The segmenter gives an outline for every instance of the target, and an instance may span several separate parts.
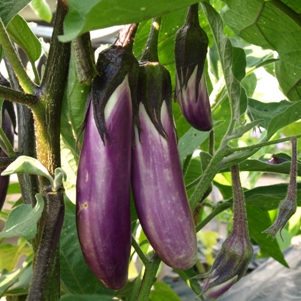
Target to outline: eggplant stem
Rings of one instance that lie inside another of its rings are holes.
[[[134,237],[132,237],[132,245],[134,248],[139,257],[145,266],[147,266],[149,263],[149,261],[141,249],[139,245]]]

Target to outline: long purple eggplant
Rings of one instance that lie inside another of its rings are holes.
[[[94,80],[90,96],[92,98],[86,119],[86,128],[79,163],[77,179],[77,227],[79,239],[85,260],[92,271],[101,282],[110,289],[116,290],[120,289],[126,284],[128,275],[128,266],[131,244],[130,195],[130,181],[132,130],[132,101],[130,80],[133,65],[138,64],[134,59],[127,59],[127,67],[121,66],[117,62],[125,64],[125,57],[130,56],[129,51],[121,46],[112,45],[112,47],[100,54],[97,65],[99,74]]]
[[[206,33],[199,25],[198,12],[198,4],[194,4],[189,9],[185,23],[183,27],[179,29],[176,35],[175,46],[176,79],[176,98],[184,117],[191,126],[201,131],[208,131],[212,129],[212,119],[208,91],[207,91],[204,67],[207,52],[208,40]]]
[[[148,40],[146,50],[140,63],[138,86],[138,95],[139,107],[138,114],[140,124],[135,126],[135,143],[132,154],[132,182],[133,194],[137,212],[141,225],[151,245],[163,262],[174,268],[187,269],[193,266],[197,259],[197,249],[195,229],[193,220],[187,198],[177,146],[177,141],[171,109],[171,82],[169,72],[158,62],[151,61],[157,59],[156,53],[157,49],[157,30],[153,26]],[[158,18],[153,23],[158,23]]]

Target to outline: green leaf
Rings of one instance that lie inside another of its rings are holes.
[[[226,86],[228,91],[228,95],[231,105],[232,114],[232,118],[238,123],[240,123],[240,117],[245,111],[247,104],[247,99],[245,91],[240,84],[239,80],[235,76],[235,75],[241,78],[241,73],[239,73],[236,66],[235,61],[233,63],[234,54],[238,52],[238,49],[234,50],[229,39],[224,35],[224,27],[221,19],[218,13],[206,2],[202,2],[201,5],[203,9],[210,26],[218,52],[221,62],[223,73],[225,78]],[[242,65],[241,68],[245,70],[245,65]],[[236,70],[234,75],[233,70]],[[240,56],[243,54],[240,52]]]
[[[19,240],[21,241],[16,245],[8,244],[4,244],[0,245],[0,259],[1,257],[0,266],[0,270],[1,270],[5,269],[9,271],[13,271],[16,267],[18,262],[19,262],[20,257],[24,255],[28,255],[32,254],[32,250],[29,246],[27,242],[23,240]]]
[[[182,163],[188,155],[192,154],[200,145],[202,143],[209,137],[210,132],[205,132],[199,131],[193,128],[190,128],[186,133],[185,135],[181,137],[178,143],[178,147],[180,156],[180,159]]]
[[[49,6],[45,0],[32,0],[30,4],[36,15],[46,22],[50,23],[52,18],[52,14],[51,10]]]
[[[21,16],[17,15],[8,23],[7,30],[9,34],[13,41],[17,43],[25,52],[27,55],[30,62],[33,63],[37,60],[38,60],[41,54],[42,48],[40,43],[36,36],[33,33],[28,25],[28,24]]]
[[[268,160],[258,159],[260,160],[250,159],[239,164],[240,171],[258,171],[272,173],[285,174],[289,174],[290,172],[291,164],[289,161],[281,163],[282,164],[271,164],[266,161]],[[299,161],[298,164],[298,175],[301,176],[301,164]],[[284,158],[284,156],[280,154],[275,155],[280,158]]]
[[[28,264],[24,263],[22,267],[22,268],[16,270],[16,271],[9,273],[4,274],[3,272],[1,276],[0,277],[0,298],[5,292],[5,291],[15,283],[16,283],[22,274],[29,268],[30,268],[31,264]]]
[[[196,270],[195,272],[194,268],[191,268],[187,270],[175,270],[179,275],[186,283],[195,293],[198,296],[202,294],[202,290],[200,284],[200,283],[197,278],[194,277],[197,276]]]
[[[300,84],[301,78],[301,63],[300,59],[301,49],[301,25],[300,16],[296,13],[288,8],[279,1],[247,0],[225,0],[229,8],[224,14],[224,19],[234,32],[245,40],[251,43],[265,48],[269,48],[277,51],[279,55],[280,60],[275,63],[276,71],[276,76],[283,92],[290,100],[299,100],[301,97],[301,88]]]
[[[53,184],[53,188],[52,186],[53,191],[57,191],[59,189],[63,187],[63,182],[67,180],[67,175],[65,171],[61,168],[59,167],[55,169],[55,174]]]
[[[244,192],[246,200],[248,206],[258,207],[264,210],[270,210],[277,209],[281,201],[286,197],[288,184],[278,184],[272,185],[257,187]],[[296,198],[299,206],[301,206],[301,183],[297,183],[297,193]]]
[[[68,107],[67,106],[68,112],[68,116],[74,133],[75,139],[78,139],[78,135],[82,127],[85,117],[86,110],[87,104],[88,94],[90,90],[90,86],[85,85],[80,83],[77,77],[75,62],[74,57],[74,53],[72,50],[71,53],[70,66],[68,76],[68,81],[66,95]]]
[[[105,28],[110,26],[140,22],[147,20],[155,16],[159,16],[165,14],[187,7],[195,2],[191,0],[182,0],[166,1],[152,0],[154,1],[144,0],[137,1],[129,0],[122,1],[102,0],[91,0],[87,2],[84,2],[76,0],[68,0],[69,12],[65,20],[64,27],[64,34],[61,38],[62,41],[69,41],[80,35],[80,34],[94,29]]]
[[[114,301],[114,300],[111,296],[103,295],[64,295],[58,300],[65,301]]]
[[[301,104],[300,102],[291,102],[283,100],[279,102],[265,103],[258,101],[254,99],[248,99],[248,109],[253,119],[259,119],[263,120],[260,124],[260,126],[264,127],[267,131],[266,139],[268,139],[280,129],[300,119],[301,119],[301,112],[300,108]]]
[[[108,296],[113,296],[114,292],[103,286],[93,274],[85,262],[80,246],[77,235],[75,216],[74,214],[65,214],[64,223],[61,234],[60,249],[61,273],[61,279],[64,288],[68,293],[75,294],[104,294]],[[68,299],[73,301],[77,299]],[[97,300],[103,300],[98,298]],[[86,300],[92,300],[91,298]]]
[[[149,301],[181,301],[181,300],[177,294],[171,289],[169,285],[163,282],[158,281],[156,282],[155,282],[151,291],[150,292],[149,297]]]
[[[29,4],[31,0],[17,0],[19,1],[13,0],[7,0],[3,1],[0,1],[0,17],[5,26],[6,25],[7,25],[12,18],[20,12],[23,8]]]
[[[19,156],[16,160],[9,165],[1,174],[2,176],[9,175],[16,173],[25,173],[35,175],[43,176],[49,180],[52,185],[53,183],[53,179],[46,168],[36,159],[28,156]]]
[[[268,212],[262,210],[262,209],[250,206],[247,206],[248,223],[250,235],[258,244],[262,250],[268,254],[273,258],[286,267],[289,267],[281,251],[277,240],[267,239],[266,234],[261,233],[265,230],[271,225],[271,221]]]
[[[37,223],[40,218],[43,211],[44,205],[44,199],[40,194],[36,194],[36,198],[37,202],[33,209],[31,204],[25,204],[17,207],[12,210],[9,215],[4,228],[0,233],[0,238],[22,237],[29,241],[35,237],[37,230]]]

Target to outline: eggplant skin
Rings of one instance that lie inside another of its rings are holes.
[[[168,138],[167,140],[158,132],[148,115],[142,102],[139,105],[140,133],[135,126],[135,146],[132,153],[132,184],[133,192],[137,213],[142,227],[150,243],[155,251],[164,263],[174,268],[181,269],[187,269],[191,267],[196,263],[197,257],[197,244],[194,223],[187,198],[178,151],[176,136],[173,124],[168,112],[166,102],[163,101],[161,109],[161,121]]]
[[[113,290],[121,289],[126,284],[128,276],[128,266],[131,244],[130,197],[130,182],[132,127],[132,107],[128,76],[126,77],[113,93],[107,103],[104,111],[106,125],[110,139],[103,142],[97,129],[93,115],[93,108],[92,103],[89,108],[85,133],[79,163],[77,179],[77,190],[76,217],[79,240],[84,257],[89,267],[98,279],[107,287]]]
[[[2,113],[2,128],[8,139],[11,143],[13,146],[14,138],[14,134],[13,123],[7,110],[3,108]],[[9,176],[0,176],[0,210],[2,210],[6,197],[9,184],[10,178]],[[1,149],[0,150],[0,156],[3,157],[7,157],[6,153]],[[1,169],[0,172],[1,173],[4,169]]]
[[[212,120],[210,104],[209,97],[206,85],[205,72],[203,72],[200,81],[197,77],[197,71],[200,66],[196,65],[194,70],[187,82],[186,89],[183,85],[181,88],[181,80],[179,80],[179,76],[177,76],[177,86],[179,90],[177,97],[179,105],[181,109],[183,115],[189,124],[198,130],[203,131],[210,131],[212,128]],[[198,85],[198,89],[194,88]]]

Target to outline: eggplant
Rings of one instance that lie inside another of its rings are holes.
[[[2,128],[8,139],[13,146],[14,138],[14,130],[12,120],[9,111],[5,107],[9,106],[13,109],[12,103],[5,101],[3,105],[2,112]],[[6,197],[10,179],[10,176],[0,176],[0,210],[1,210],[4,204]],[[0,156],[3,157],[7,157],[7,155],[1,148],[0,150]],[[1,172],[4,170],[2,168]]]
[[[166,68],[154,61],[158,57],[153,53],[158,50],[155,42],[157,38],[156,27],[154,26],[151,31],[144,55],[140,65],[137,96],[139,104],[138,116],[139,123],[134,125],[135,135],[135,141],[132,153],[132,189],[138,217],[146,236],[154,250],[163,262],[174,268],[181,269],[188,269],[196,263],[197,257],[197,244],[194,224],[185,189],[181,165],[177,145],[177,139],[172,114],[172,91],[170,75]],[[157,18],[153,23],[159,23]]]
[[[13,105],[10,101],[6,100],[4,100],[2,107],[2,129],[6,135],[8,139],[13,146],[14,143],[14,132],[16,125],[16,119]],[[10,176],[0,176],[0,210],[2,210],[6,197],[9,184],[10,180]],[[10,87],[10,84],[2,74],[0,72],[0,84],[7,87]],[[8,157],[6,153],[0,148],[0,156],[3,157]],[[1,169],[0,172],[1,173],[4,169]]]
[[[97,64],[99,75],[94,79],[90,95],[91,100],[86,119],[86,125],[77,174],[76,211],[77,230],[81,247],[86,263],[98,279],[107,287],[113,290],[121,289],[126,283],[128,276],[128,267],[131,245],[130,195],[131,151],[133,131],[132,126],[132,118],[133,114],[132,97],[130,78],[135,64],[138,68],[138,62],[133,59],[130,51],[122,46],[114,45],[100,54]]]
[[[194,4],[189,9],[184,26],[178,30],[176,34],[175,45],[176,80],[176,91],[175,96],[184,117],[191,126],[201,131],[208,131],[212,129],[212,118],[208,92],[206,85],[206,79],[204,67],[208,45],[208,39],[206,33],[199,25],[198,12],[198,4]]]

